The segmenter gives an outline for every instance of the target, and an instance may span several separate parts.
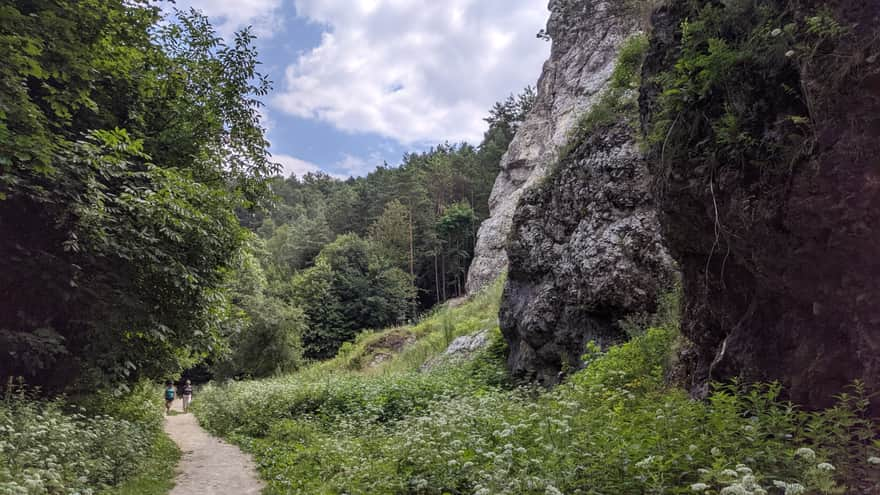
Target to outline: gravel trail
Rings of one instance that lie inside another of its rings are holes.
[[[179,414],[165,417],[165,430],[178,446],[183,454],[177,470],[174,487],[169,495],[258,495],[264,486],[258,477],[254,462],[238,448],[210,435],[198,425],[196,418],[191,414],[181,414],[179,401],[175,400],[174,410]]]

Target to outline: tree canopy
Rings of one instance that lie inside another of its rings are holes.
[[[270,91],[270,82],[261,72],[253,35],[246,28],[225,42],[201,13],[182,10],[165,19],[153,0],[0,0],[0,151],[0,376],[18,375],[49,390],[88,388],[172,376],[201,362],[223,377],[264,375],[296,368],[306,358],[325,358],[361,330],[403,322],[436,303],[461,294],[479,221],[488,216],[488,200],[502,155],[535,98],[532,89],[494,105],[487,118],[489,127],[480,146],[443,143],[425,152],[406,154],[400,167],[380,166],[366,177],[339,180],[322,173],[282,178],[271,159],[260,118],[260,99]]]
[[[0,287],[0,348],[9,350],[0,362],[0,375],[24,375],[37,384],[53,387],[92,384],[142,376],[157,376],[192,364],[221,347],[219,329],[229,307],[221,287],[245,236],[233,209],[265,202],[269,195],[263,179],[278,170],[270,161],[260,121],[258,97],[268,92],[268,80],[258,73],[252,35],[245,29],[227,46],[203,16],[195,12],[177,12],[176,23],[160,23],[160,10],[148,1],[37,1],[4,1],[0,7],[0,47],[6,55],[0,70]]]

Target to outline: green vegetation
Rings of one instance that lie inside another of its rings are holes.
[[[577,124],[572,130],[564,148],[559,155],[563,159],[576,149],[598,128],[622,121],[635,130],[638,126],[638,91],[641,81],[641,68],[649,46],[649,38],[644,34],[639,33],[628,38],[621,46],[615,66],[607,86],[591,109],[580,117]]]
[[[778,385],[718,385],[706,402],[695,402],[666,382],[678,338],[674,296],[661,302],[661,316],[637,316],[624,322],[632,341],[605,351],[588,344],[581,369],[555,390],[516,387],[503,371],[507,352],[497,321],[503,280],[471,300],[438,305],[461,295],[479,224],[488,214],[488,199],[501,157],[536,98],[531,88],[494,105],[480,146],[446,143],[422,153],[406,154],[400,167],[381,166],[365,177],[340,180],[321,174],[277,178],[278,165],[271,163],[258,110],[271,85],[259,71],[253,36],[245,29],[227,44],[197,12],[178,12],[166,20],[149,0],[11,0],[0,6],[0,228],[0,363],[0,377],[25,377],[5,388],[0,406],[0,494],[157,494],[166,492],[180,453],[163,433],[160,394],[148,380],[165,379],[199,364],[220,379],[274,376],[261,381],[231,381],[206,387],[193,406],[204,426],[254,452],[270,493],[387,494],[598,494],[602,493],[827,494],[870,490],[880,484],[880,448],[861,383],[828,411],[805,412],[788,403]],[[648,82],[639,80],[649,40],[640,34],[624,42],[608,88],[572,132],[563,159],[603,125],[635,125],[638,87],[652,84],[660,95],[647,138],[665,161],[729,167],[791,163],[812,143],[810,113],[796,67],[849,56],[834,53],[835,42],[849,34],[825,9],[777,8],[778,2],[734,0],[722,2],[676,2],[687,11],[674,67]],[[486,331],[490,344],[467,360],[441,355],[454,338]],[[646,8],[656,2],[626,0],[620,13]]]
[[[331,358],[343,342],[353,339],[360,328],[379,328],[404,320],[415,296],[414,290],[406,273],[390,264],[389,260],[376,255],[372,244],[354,234],[341,235],[321,250],[315,262],[315,266],[302,271],[293,280],[293,300],[298,307],[304,308],[308,324],[303,340],[306,352],[311,358]]]
[[[658,107],[649,126],[649,142],[660,150],[663,160],[692,160],[697,164],[713,163],[713,167],[756,167],[765,172],[788,173],[792,164],[808,152],[814,139],[811,129],[812,117],[800,80],[800,68],[820,63],[826,64],[834,82],[848,67],[849,54],[834,51],[836,42],[847,34],[848,29],[837,21],[826,7],[819,8],[799,2],[756,2],[749,0],[736,0],[724,4],[696,2],[687,3],[681,26],[681,45],[672,69],[659,74],[650,82],[659,89]]]
[[[841,493],[878,480],[879,444],[870,444],[875,426],[864,418],[867,403],[859,384],[832,409],[814,413],[802,411],[783,400],[778,385],[743,386],[735,383],[717,387],[707,402],[692,401],[684,392],[664,384],[677,336],[674,322],[652,329],[605,353],[590,345],[584,358],[587,367],[553,390],[515,388],[486,379],[501,367],[504,354],[492,345],[475,361],[418,372],[421,363],[435,356],[445,346],[444,322],[451,322],[454,335],[473,332],[495,317],[498,288],[460,307],[442,309],[414,327],[401,327],[363,335],[342,350],[337,358],[285,377],[208,387],[194,406],[202,425],[253,452],[271,493],[426,494],[461,493],[685,493],[726,494]],[[418,337],[391,359],[371,366],[379,342],[404,334]]]
[[[424,153],[406,155],[400,168],[380,167],[366,177],[342,181],[320,174],[283,178],[276,175],[280,167],[270,161],[258,111],[271,83],[260,73],[253,35],[246,29],[225,42],[202,14],[192,11],[164,16],[155,1],[63,2],[9,1],[0,6],[0,45],[10,62],[0,69],[0,219],[11,234],[0,241],[0,293],[0,347],[10,350],[0,362],[0,376],[21,376],[47,394],[72,393],[173,377],[197,366],[220,377],[255,377],[296,370],[305,360],[331,357],[361,330],[407,322],[439,302],[461,295],[480,220],[488,216],[488,199],[500,158],[536,97],[532,88],[496,104],[487,115],[488,129],[480,145],[442,144]]]
[[[486,120],[490,125],[479,146],[442,144],[424,153],[406,154],[400,167],[381,166],[365,177],[340,180],[321,173],[271,179],[270,184],[278,202],[268,210],[239,209],[239,220],[258,235],[250,240],[252,256],[240,277],[257,281],[259,299],[300,308],[305,318],[302,328],[294,325],[277,335],[298,334],[304,359],[325,359],[335,356],[340,347],[363,330],[410,322],[420,313],[443,301],[462,295],[480,221],[488,216],[488,199],[502,155],[534,102],[535,92],[528,87],[523,93],[495,104]],[[301,359],[291,355],[280,368],[276,361],[252,353],[246,360],[235,357],[243,340],[236,335],[247,333],[256,312],[245,304],[254,291],[254,284],[243,284],[244,293],[236,293],[238,283],[233,289],[233,302],[240,318],[227,327],[231,352],[214,362],[213,371],[221,377],[265,376],[301,365]],[[268,362],[258,367],[241,365],[255,360]]]
[[[362,332],[355,341],[342,346],[335,358],[316,364],[314,368],[327,372],[341,370],[377,374],[418,371],[422,365],[445,350],[453,339],[487,329],[491,331],[493,347],[497,356],[503,349],[504,343],[499,331],[497,316],[504,279],[503,275],[483,291],[458,307],[441,306],[414,325],[397,327],[378,332]],[[483,363],[487,366],[480,373],[493,369],[495,378],[504,371],[491,362]],[[377,363],[376,354],[386,354],[391,358]]]
[[[278,168],[269,162],[256,98],[266,94],[270,84],[258,73],[252,34],[243,30],[230,45],[218,37],[206,18],[194,12],[183,12],[163,23],[159,8],[150,2],[109,1],[61,2],[41,0],[4,2],[0,7],[0,43],[6,62],[0,66],[0,210],[4,234],[0,247],[0,348],[7,350],[0,361],[0,376],[21,376],[47,392],[92,390],[96,387],[177,373],[223,348],[221,329],[230,307],[223,285],[246,236],[233,212],[235,208],[266,202],[269,192],[263,179]]]
[[[139,464],[139,473],[120,485],[107,491],[106,495],[165,495],[174,485],[173,480],[176,466],[181,456],[180,451],[171,439],[163,434],[158,434],[152,449]]]
[[[0,494],[98,493],[158,495],[167,493],[180,452],[161,430],[162,412],[159,390],[150,384],[140,383],[123,397],[93,396],[78,404],[59,399],[43,401],[23,386],[10,384],[5,389],[0,410]]]

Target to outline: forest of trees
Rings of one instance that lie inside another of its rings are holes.
[[[534,97],[532,89],[494,105],[487,120],[491,124],[480,146],[443,144],[427,152],[406,155],[400,168],[381,166],[366,177],[341,181],[322,174],[283,178],[271,158],[258,111],[271,84],[260,71],[253,35],[246,29],[225,42],[201,13],[179,11],[169,23],[154,1],[63,2],[36,0],[0,4],[0,166],[0,376],[20,376],[48,391],[84,389],[169,376],[201,364],[222,376],[264,375],[298,366],[303,358],[326,358],[358,331],[408,320],[437,302],[460,295],[479,221],[487,215],[487,201],[500,159]]]
[[[475,244],[478,225],[488,214],[488,200],[501,157],[534,100],[533,88],[526,88],[522,93],[495,104],[486,120],[490,126],[479,146],[442,144],[425,152],[407,154],[399,167],[380,166],[365,177],[340,180],[323,173],[274,178],[269,182],[276,201],[270,209],[239,209],[239,219],[256,234],[251,244],[256,261],[248,267],[261,282],[260,300],[282,307],[300,307],[303,315],[297,330],[305,359],[331,358],[342,343],[353,338],[360,330],[404,323],[436,304],[461,295]],[[256,362],[256,349],[238,345],[236,362]],[[262,372],[239,365],[228,369],[254,375]],[[275,361],[297,363],[296,358]]]

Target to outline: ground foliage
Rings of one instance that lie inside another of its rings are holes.
[[[769,494],[869,493],[877,487],[880,460],[877,443],[871,444],[875,425],[863,417],[867,403],[859,383],[831,409],[813,413],[802,411],[781,399],[779,385],[719,385],[707,402],[692,401],[684,392],[664,384],[671,350],[678,336],[674,327],[652,328],[627,343],[604,352],[590,345],[584,357],[587,367],[553,390],[499,387],[486,380],[479,370],[491,356],[468,365],[418,372],[416,363],[351,371],[351,355],[369,347],[367,337],[334,360],[286,377],[266,381],[244,382],[206,389],[194,406],[203,426],[234,440],[254,454],[271,493],[428,494],[489,493],[646,493]],[[436,328],[428,335],[443,335],[442,313],[432,317]]]
[[[76,403],[59,398],[52,400],[41,399],[38,393],[20,384],[7,384],[0,406],[0,493],[7,495],[90,494],[109,493],[159,495],[167,492],[180,452],[162,432],[162,407],[158,387],[148,383],[140,383],[124,396],[100,394]]]

